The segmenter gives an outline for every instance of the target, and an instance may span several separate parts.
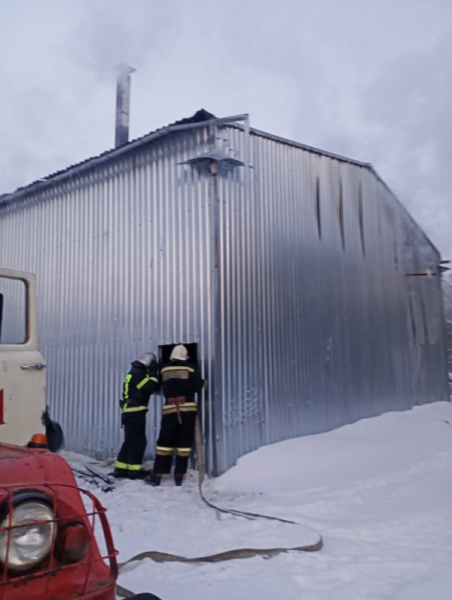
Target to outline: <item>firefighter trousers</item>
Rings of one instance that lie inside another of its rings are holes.
[[[170,474],[174,450],[176,453],[175,476],[182,476],[186,473],[189,459],[194,439],[197,412],[195,411],[184,411],[181,415],[182,423],[179,423],[177,413],[172,413],[162,416],[161,426],[156,448],[156,457],[153,471],[155,475]]]
[[[129,471],[139,471],[142,467],[142,462],[146,447],[147,442],[146,435],[146,410],[133,413],[122,413],[122,423],[124,427],[124,441],[118,454],[115,466],[118,469],[126,469]]]

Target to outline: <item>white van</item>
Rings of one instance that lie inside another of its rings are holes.
[[[38,348],[36,305],[36,288],[34,275],[0,268],[0,442],[25,445],[35,433],[44,433],[44,427],[41,420],[42,415],[46,408],[46,391],[45,364]]]

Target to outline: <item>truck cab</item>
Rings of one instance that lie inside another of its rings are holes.
[[[46,408],[45,364],[38,347],[36,304],[36,287],[34,275],[22,272],[0,269],[0,442],[10,443],[23,446],[29,441],[33,434],[45,432],[41,417]]]

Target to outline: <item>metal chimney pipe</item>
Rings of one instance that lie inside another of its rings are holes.
[[[129,125],[130,103],[130,90],[131,80],[130,75],[137,70],[124,63],[120,63],[116,68],[117,73],[118,71],[117,80],[116,107],[115,147],[115,149],[128,143],[129,139]]]

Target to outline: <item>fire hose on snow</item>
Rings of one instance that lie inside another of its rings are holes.
[[[232,560],[250,558],[258,556],[269,558],[288,552],[317,552],[323,547],[323,540],[320,534],[317,543],[295,547],[284,547],[264,549],[241,548],[205,556],[190,558],[157,551],[148,551],[137,554],[128,560],[118,565],[120,571],[127,565],[134,562],[141,561],[147,558],[157,563],[172,562],[177,562],[189,564],[204,563],[213,563]],[[210,508],[216,511],[252,520],[259,519],[264,519],[288,524],[299,525],[297,522],[277,517],[232,509],[218,507],[205,498],[202,487],[205,475],[205,464],[204,449],[199,418],[196,418],[195,439],[198,464],[198,487],[201,500]],[[117,584],[117,595],[123,598],[131,598],[135,595],[129,590]]]

